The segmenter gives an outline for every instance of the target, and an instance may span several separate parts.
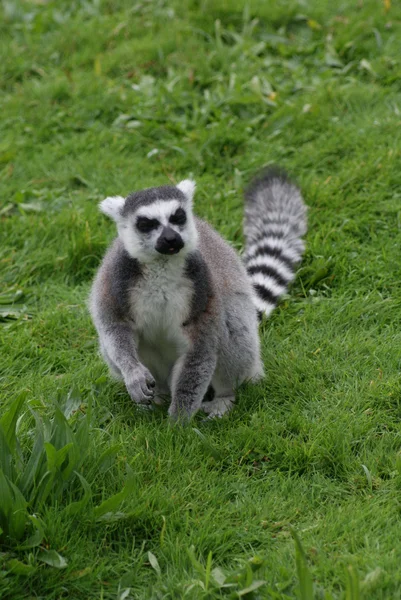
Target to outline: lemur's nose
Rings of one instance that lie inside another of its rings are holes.
[[[177,237],[181,237],[171,228],[169,227],[165,227],[162,233],[162,237],[168,242],[175,242],[177,238]]]
[[[159,253],[164,254],[174,254],[179,252],[183,247],[184,243],[180,234],[175,231],[170,227],[164,227],[160,236],[157,241],[156,245],[156,249]]]

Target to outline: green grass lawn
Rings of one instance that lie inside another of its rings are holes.
[[[36,599],[107,600],[194,598],[401,599],[401,63],[401,3],[376,0],[248,0],[3,0],[0,27],[0,186],[0,333],[1,345],[0,398],[0,597],[4,600]],[[310,209],[306,254],[290,294],[261,329],[267,377],[261,385],[241,388],[234,412],[219,421],[205,422],[200,414],[187,428],[172,427],[165,410],[142,411],[131,403],[122,385],[109,379],[85,304],[93,274],[115,232],[114,226],[97,211],[102,198],[193,177],[197,180],[196,212],[218,229],[240,252],[242,244],[243,187],[257,169],[272,162],[282,165],[298,180]]]

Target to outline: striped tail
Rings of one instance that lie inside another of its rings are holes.
[[[299,189],[288,178],[284,171],[274,168],[269,168],[256,176],[245,192],[245,206],[244,231],[246,242],[244,262],[255,291],[254,301],[260,317],[264,314],[268,316],[276,306],[281,296],[286,293],[290,282],[294,279],[296,266],[301,259],[305,247],[301,237],[307,231],[306,208]]]

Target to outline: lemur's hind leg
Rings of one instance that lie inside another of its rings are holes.
[[[235,394],[232,382],[220,374],[217,368],[212,380],[212,385],[214,392],[214,398],[208,402],[206,398],[201,405],[201,410],[208,414],[208,418],[221,417],[232,409],[235,402]]]
[[[217,417],[220,418],[227,413],[230,412],[234,405],[235,399],[235,394],[217,397],[212,401],[208,402],[203,402],[201,406],[201,410],[208,414],[208,418],[213,418]]]

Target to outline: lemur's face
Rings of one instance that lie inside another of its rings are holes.
[[[152,260],[161,255],[174,255],[181,252],[185,254],[196,246],[196,234],[191,207],[178,200],[159,200],[147,206],[140,207],[136,212],[126,218],[124,223],[119,226],[119,233],[129,254],[141,260]]]
[[[196,248],[197,240],[197,234],[192,211],[192,200],[195,184],[187,180],[174,187],[166,187],[154,188],[133,194],[125,200],[119,197],[115,198],[108,198],[101,203],[101,210],[113,218],[117,224],[119,235],[123,242],[126,250],[133,257],[144,262],[152,261],[162,256],[185,255]]]

